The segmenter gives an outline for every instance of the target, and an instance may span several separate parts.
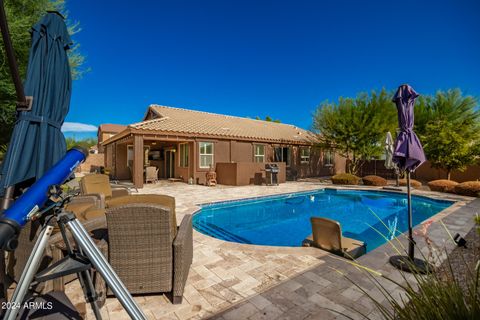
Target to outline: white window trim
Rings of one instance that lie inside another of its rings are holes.
[[[301,147],[300,150],[300,163],[303,164],[308,164],[310,163],[311,151],[310,147]],[[303,150],[308,150],[308,156],[302,155]]]
[[[189,150],[189,144],[187,143],[180,143],[179,146],[179,167],[182,168],[188,168],[189,166],[190,159],[188,158],[190,157]],[[187,157],[185,166],[182,166],[182,146],[186,146],[186,151]]]
[[[259,144],[254,144],[254,162],[257,163],[264,163],[265,161],[265,145]],[[257,148],[258,147],[262,147],[263,149],[263,154],[256,154]],[[257,158],[261,158],[261,161],[256,161]]]
[[[203,141],[198,143],[199,151],[199,168],[204,169],[208,169],[210,168],[210,164],[209,166],[202,166],[201,161],[202,156],[211,156],[212,160],[211,163],[213,166],[214,162],[214,147],[215,147],[213,142],[205,141]],[[208,153],[202,154],[201,151],[201,144],[203,143],[208,143],[212,145],[212,153],[210,154],[206,154]]]

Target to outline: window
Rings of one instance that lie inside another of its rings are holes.
[[[265,146],[263,145],[254,145],[254,162],[261,163],[265,162]]]
[[[131,168],[133,168],[134,154],[134,146],[132,145],[127,145],[127,166]],[[143,164],[145,165],[149,165],[148,156],[150,149],[150,147],[148,146],[144,146]]]
[[[274,156],[275,162],[285,162],[288,167],[290,164],[290,148],[288,147],[275,147],[275,154]]]
[[[134,150],[133,145],[128,145],[127,148],[127,166],[131,168],[133,168],[133,166]]]
[[[179,161],[180,161],[179,166],[184,168],[188,167],[189,163],[189,146],[187,143],[183,143],[179,145],[180,152]]]
[[[214,155],[214,146],[212,142],[199,142],[200,166],[200,168],[209,168],[213,165]]]
[[[333,151],[334,150],[329,149],[324,151],[324,156],[323,160],[324,166],[333,166],[334,164],[334,159],[335,155]]]
[[[308,164],[310,161],[310,155],[311,149],[307,147],[302,147],[300,150],[300,158],[301,164]]]

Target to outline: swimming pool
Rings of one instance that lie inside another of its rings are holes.
[[[379,231],[384,235],[390,237],[389,231],[382,223],[396,230],[396,234],[404,232],[408,229],[407,212],[407,202],[405,194],[390,192],[349,190],[323,189],[317,191],[297,193],[202,205],[200,211],[193,215],[193,225],[196,230],[204,234],[227,241],[249,244],[277,246],[301,246],[302,242],[311,233],[310,216],[320,216],[336,220],[340,222],[344,236],[361,240],[367,243],[367,250],[371,251],[387,241],[374,229]],[[413,226],[418,224],[453,204],[453,201],[437,200],[420,196],[412,196]]]

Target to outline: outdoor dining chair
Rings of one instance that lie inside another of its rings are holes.
[[[149,166],[145,168],[146,172],[145,177],[146,175],[145,181],[146,183],[150,182],[154,183],[158,182],[158,171],[159,171],[156,167],[152,166]]]

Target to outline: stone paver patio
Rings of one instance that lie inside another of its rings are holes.
[[[226,242],[206,236],[194,230],[194,257],[187,282],[182,305],[172,305],[164,295],[152,295],[135,297],[149,319],[325,319],[347,319],[337,312],[344,313],[353,318],[362,318],[353,308],[373,319],[379,318],[372,301],[354,285],[353,281],[378,300],[385,300],[366,273],[341,259],[314,248],[297,248],[258,246]],[[157,193],[175,196],[177,205],[177,221],[181,221],[182,216],[199,210],[196,204],[319,189],[326,186],[316,182],[293,182],[271,187],[261,186],[230,187],[220,186],[212,188],[181,183],[160,182],[154,185],[146,185],[139,193],[153,194]],[[454,246],[440,220],[452,233],[466,234],[473,226],[473,215],[480,210],[480,199],[470,198],[417,190],[413,193],[445,199],[453,199],[459,201],[433,217],[433,222],[429,234],[437,247],[452,250]],[[396,253],[390,244],[386,244],[360,258],[358,262],[396,280],[402,280],[401,274],[388,264],[388,257]],[[116,298],[108,298],[101,312],[105,319],[130,319]],[[82,303],[83,295],[77,280],[66,286],[66,292],[74,303]],[[383,282],[393,295],[400,296],[401,290],[392,283]],[[419,238],[418,245],[424,254],[428,254],[428,249]],[[86,319],[94,319],[93,314],[88,310]]]

